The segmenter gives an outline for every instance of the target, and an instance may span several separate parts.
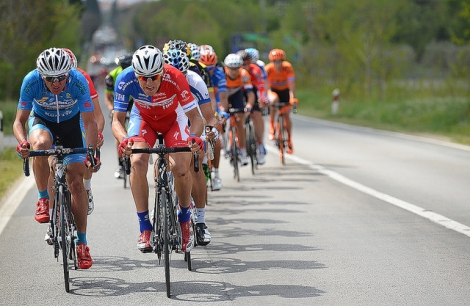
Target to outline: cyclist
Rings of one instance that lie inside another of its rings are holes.
[[[200,62],[206,67],[204,68],[210,77],[212,84],[214,88],[215,100],[215,108],[218,112],[218,106],[221,101],[225,101],[224,104],[228,105],[228,98],[226,86],[226,82],[225,75],[222,68],[218,67],[217,56],[214,50],[210,46],[206,45],[199,46],[200,54]],[[216,191],[220,190],[222,187],[222,181],[219,174],[219,170],[221,151],[221,141],[220,137],[215,143],[214,150],[214,158],[212,163],[214,175],[213,190]],[[222,129],[219,125],[219,132],[222,132]]]
[[[197,103],[206,124],[213,127],[211,133],[206,133],[206,137],[210,139],[218,139],[218,132],[216,128],[218,121],[215,117],[210,103],[211,101],[207,87],[203,80],[198,74],[193,71],[189,70],[190,61],[183,51],[176,49],[170,49],[163,53],[165,62],[177,68],[185,75],[190,87],[191,92]],[[198,245],[206,245],[210,243],[211,237],[208,229],[205,223],[205,208],[206,200],[205,196],[206,182],[206,178],[203,171],[196,172],[192,171],[193,179],[193,184],[191,193],[196,207],[197,222],[196,225],[196,237]],[[199,157],[200,167],[204,156],[202,149]]]
[[[109,73],[105,78],[105,102],[107,107],[109,111],[109,116],[112,120],[113,115],[114,103],[114,88],[117,77],[123,70],[131,65],[132,58],[132,54],[127,54],[116,57],[115,62],[118,67],[109,72]],[[118,158],[118,168],[116,168],[114,175],[118,180],[124,178],[124,169],[122,161],[119,157],[118,149],[119,143],[116,139],[115,141],[116,151]],[[130,113],[134,100],[130,99],[127,110],[127,113]]]
[[[265,67],[267,75],[268,83],[267,96],[270,103],[283,103],[297,106],[298,101],[295,97],[295,77],[293,67],[289,62],[285,60],[286,56],[285,52],[280,49],[272,49],[269,53],[268,57],[270,61]],[[293,153],[293,148],[291,136],[292,126],[289,113],[288,111],[285,115],[285,125],[288,135],[288,147],[286,151],[289,155]],[[275,108],[271,106],[270,119],[269,139],[274,140],[274,128]]]
[[[80,147],[85,147],[89,144],[96,148],[98,131],[94,115],[94,109],[86,79],[79,71],[72,69],[69,55],[60,48],[49,48],[42,52],[37,59],[37,68],[26,75],[22,84],[17,112],[13,127],[14,134],[18,142],[17,151],[22,158],[28,158],[31,146],[36,150],[52,149],[55,137],[60,137],[62,146],[71,148]],[[88,203],[83,181],[86,166],[91,172],[96,172],[102,163],[96,159],[96,167],[92,168],[90,162],[85,158],[85,154],[72,154],[67,159],[67,181],[72,197],[72,210],[77,228],[77,243],[76,248],[79,269],[89,269],[93,263],[87,244],[86,236]],[[47,188],[50,169],[47,157],[34,157],[33,169],[38,191],[35,219],[40,223],[47,223],[50,219],[49,197]],[[29,143],[25,126],[27,122],[29,129]]]
[[[228,54],[224,60],[225,67],[224,69],[227,83],[228,103],[230,105],[225,105],[221,103],[220,108],[222,112],[228,110],[229,106],[233,108],[242,109],[242,111],[235,113],[235,117],[237,130],[238,142],[240,150],[240,157],[242,166],[247,165],[249,161],[248,161],[245,138],[246,139],[244,126],[245,120],[245,112],[250,113],[253,108],[255,101],[255,95],[253,91],[253,87],[249,73],[244,69],[242,68],[243,60],[238,54]],[[245,105],[244,96],[247,95],[246,106]]]
[[[71,66],[76,69],[84,75],[86,79],[90,92],[91,97],[94,107],[94,113],[95,119],[97,123],[98,133],[98,140],[97,147],[101,147],[104,141],[104,138],[102,133],[104,129],[105,121],[101,108],[99,99],[98,94],[92,81],[91,78],[87,72],[77,66],[78,62],[76,56],[71,50],[66,48],[61,48],[69,55],[71,62]],[[94,209],[94,202],[92,193],[91,188],[91,183],[92,173],[86,168],[84,179],[84,183],[88,198],[88,216],[92,213]],[[52,185],[52,176],[50,179]]]
[[[265,157],[263,141],[264,127],[264,122],[261,109],[265,107],[265,101],[263,98],[265,95],[265,83],[263,77],[263,72],[257,65],[252,63],[252,57],[246,50],[241,50],[236,53],[243,59],[243,68],[249,72],[253,87],[253,91],[255,94],[255,101],[250,116],[253,123],[257,145],[257,160],[258,164],[263,165],[265,162]]]
[[[132,65],[121,72],[116,80],[114,102],[114,112],[112,126],[113,134],[120,143],[119,147],[120,153],[130,155],[132,148],[146,148],[155,146],[158,131],[163,134],[165,143],[168,147],[185,146],[190,146],[193,151],[199,151],[203,145],[201,139],[195,135],[201,135],[203,127],[202,119],[197,109],[197,104],[192,95],[186,77],[177,69],[164,63],[163,56],[159,49],[151,45],[144,45],[133,54]],[[131,186],[140,226],[140,235],[137,248],[143,252],[148,252],[152,250],[151,242],[152,226],[149,217],[148,203],[149,193],[147,178],[148,162],[149,158],[148,154],[132,154],[131,159],[132,171],[130,177]],[[193,247],[192,231],[190,224],[190,196],[193,176],[189,175],[192,156],[191,152],[183,152],[170,154],[173,175],[175,180],[175,189],[179,200],[180,208],[179,220],[182,231],[182,251],[188,251]],[[130,96],[134,99],[128,130],[124,129],[124,125],[128,103]],[[188,118],[192,127],[188,127]]]

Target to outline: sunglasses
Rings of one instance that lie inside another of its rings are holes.
[[[157,74],[153,76],[137,76],[137,77],[140,81],[147,82],[148,78],[149,79],[152,81],[158,80],[161,76],[160,74]]]
[[[63,75],[48,77],[43,77],[44,80],[51,83],[58,82],[60,82],[64,80],[68,77],[68,74],[63,74]]]

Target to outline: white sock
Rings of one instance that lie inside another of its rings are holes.
[[[87,190],[91,190],[91,178],[89,179],[84,179],[84,183],[86,191]]]
[[[197,222],[198,223],[205,223],[205,208],[196,208]]]

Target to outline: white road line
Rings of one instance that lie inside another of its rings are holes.
[[[16,182],[14,187],[9,189],[10,194],[6,197],[3,204],[0,208],[0,235],[12,216],[24,198],[27,192],[35,185],[35,181],[33,176],[29,177],[25,177],[21,178],[18,182]]]
[[[334,180],[350,187],[364,193],[398,207],[406,210],[447,228],[470,237],[470,227],[455,221],[444,216],[399,199],[389,195],[385,194],[366,186],[352,180],[334,171],[328,169],[320,165],[316,165],[310,161],[300,158],[294,155],[286,155],[286,158],[291,160],[297,163],[305,165],[318,172],[329,177]],[[277,155],[278,153],[277,149],[266,147],[267,150]]]

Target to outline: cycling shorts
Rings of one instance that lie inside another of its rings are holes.
[[[290,100],[289,89],[283,90],[276,90],[272,89],[271,91],[276,94],[279,98],[279,103],[288,105]],[[273,102],[271,98],[272,97],[268,97],[271,103]]]
[[[228,97],[229,107],[232,108],[243,109],[245,108],[244,93],[242,90],[238,90],[238,91]],[[239,113],[243,113],[245,111],[239,111]]]
[[[44,130],[49,133],[49,134],[54,144],[57,137],[59,142],[64,148],[79,148],[86,147],[85,131],[83,122],[79,113],[68,120],[59,123],[46,120],[33,112],[28,119],[29,134],[36,130]],[[64,157],[64,165],[73,162],[84,162],[87,154],[72,154]]]

